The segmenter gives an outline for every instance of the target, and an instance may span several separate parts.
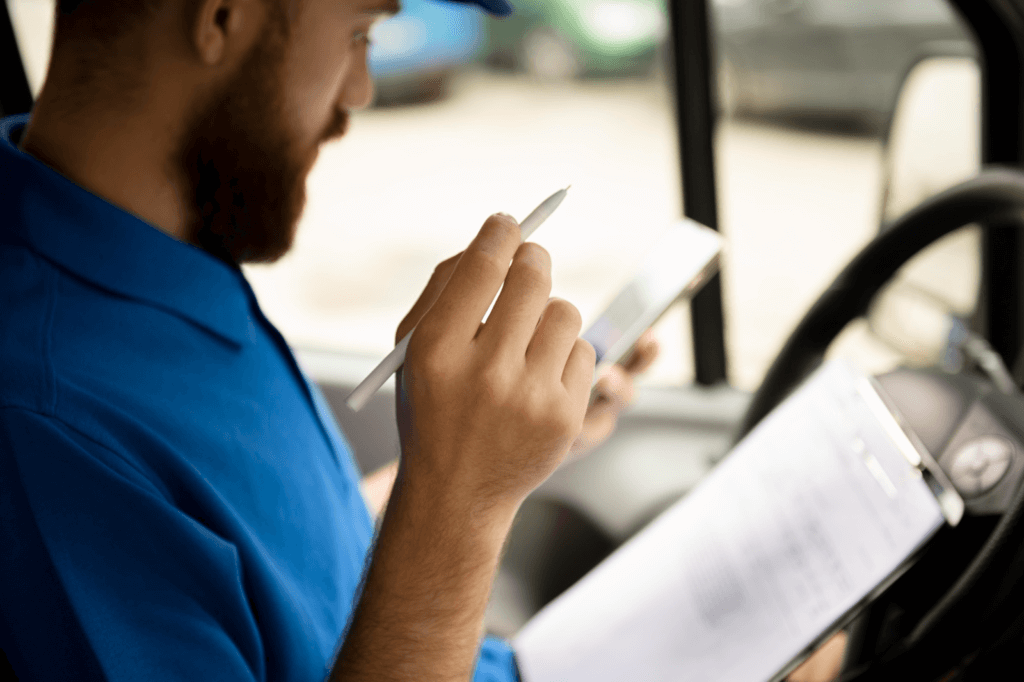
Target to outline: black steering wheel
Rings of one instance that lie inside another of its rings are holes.
[[[762,383],[754,395],[738,431],[737,440],[744,436],[810,374],[821,363],[827,348],[848,323],[866,313],[872,300],[897,271],[916,254],[942,237],[968,224],[997,222],[1012,219],[1019,223],[1024,215],[1024,173],[1010,169],[992,168],[981,171],[978,175],[927,200],[899,218],[873,240],[852,260],[814,304],[799,323],[770,367]]]
[[[1024,226],[1024,172],[993,167],[964,182],[929,199],[895,221],[853,259],[804,316],[769,369],[744,416],[737,439],[742,438],[820,364],[829,345],[849,322],[866,313],[874,297],[906,262],[935,241],[961,227],[973,223],[1013,222]],[[920,679],[927,669],[938,675],[959,649],[959,628],[975,618],[995,615],[994,607],[1013,608],[1016,619],[1024,600],[1024,585],[1018,589],[1012,575],[1024,574],[1024,483],[1014,493],[1012,502],[965,570],[927,612],[908,637],[875,660],[843,672],[842,682]],[[985,592],[985,585],[1009,584],[1014,585],[995,598]],[[1007,569],[1020,554],[1021,570]]]

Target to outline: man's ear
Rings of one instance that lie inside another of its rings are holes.
[[[191,37],[193,46],[201,60],[209,66],[215,66],[231,59],[235,54],[246,54],[267,15],[261,0],[198,0],[193,18]]]

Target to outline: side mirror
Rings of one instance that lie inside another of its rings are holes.
[[[883,144],[883,164],[881,222],[886,224],[927,198],[976,174],[980,168],[980,114],[981,110],[980,71],[977,61],[968,57],[924,58],[910,69],[900,87]]]
[[[883,170],[880,215],[881,229],[918,203],[977,173],[980,167],[980,71],[975,60],[969,57],[924,58],[909,71],[900,89],[882,149]],[[922,366],[944,364],[957,318],[969,318],[975,306],[980,282],[980,233],[974,226],[949,235],[916,256],[876,298],[867,316],[870,331],[912,365]]]

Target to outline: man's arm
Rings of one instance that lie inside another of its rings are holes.
[[[360,598],[330,679],[337,680],[467,680],[471,674],[481,636],[484,609],[505,536],[521,501],[558,465],[581,430],[595,361],[592,347],[577,337],[582,323],[578,311],[566,302],[550,298],[550,259],[544,250],[534,244],[519,245],[519,228],[511,218],[494,215],[462,256],[441,266],[407,320],[419,320],[399,379],[398,414],[402,458]],[[500,287],[501,293],[485,326],[479,323]]]

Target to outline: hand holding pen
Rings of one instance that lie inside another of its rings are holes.
[[[407,333],[396,346],[381,362],[351,393],[346,400],[346,404],[354,411],[360,411],[369,400],[398,369],[403,363],[414,330]],[[520,225],[520,242],[525,241],[555,210],[565,198],[568,187],[552,194],[524,219]]]
[[[462,254],[439,265],[395,336],[403,339],[415,325],[396,391],[397,415],[401,445],[398,476],[387,513],[402,514],[396,500],[415,506],[424,505],[438,514],[448,513],[452,505],[475,518],[482,532],[501,531],[525,496],[557,466],[583,428],[595,358],[594,348],[579,336],[583,318],[571,303],[551,296],[552,258],[542,246],[529,241],[523,244],[519,225],[510,216],[492,215]]]

